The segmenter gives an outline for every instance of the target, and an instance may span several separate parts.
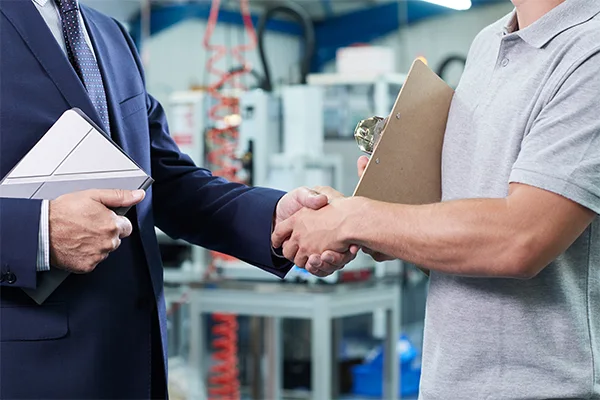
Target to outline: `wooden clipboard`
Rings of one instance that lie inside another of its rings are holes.
[[[448,115],[454,91],[421,61],[417,59],[413,64],[405,82],[397,98],[388,120],[382,131],[380,139],[358,184],[354,195],[386,202],[405,204],[429,204],[441,201],[441,154]]]

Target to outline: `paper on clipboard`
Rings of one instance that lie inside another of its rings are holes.
[[[405,82],[397,98],[388,120],[382,132],[381,137],[357,186],[354,195],[387,202],[405,204],[426,204],[439,202],[441,198],[441,154],[448,115],[454,91],[421,61],[417,60],[413,64]]]

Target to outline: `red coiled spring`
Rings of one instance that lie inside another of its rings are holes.
[[[241,53],[254,49],[256,45],[256,35],[251,19],[248,0],[240,0],[240,6],[245,28],[249,42],[231,49],[232,56],[243,68],[232,73],[218,69],[215,65],[227,55],[228,51],[226,46],[211,44],[211,38],[217,23],[220,5],[220,0],[212,0],[211,9],[203,43],[206,50],[213,53],[207,63],[207,71],[212,75],[216,76],[215,82],[209,86],[208,91],[217,102],[209,111],[209,117],[213,122],[213,128],[207,132],[207,155],[208,167],[212,170],[214,175],[221,176],[232,182],[239,181],[237,174],[241,165],[235,154],[239,138],[238,123],[227,116],[239,116],[239,100],[233,96],[228,96],[221,92],[226,87],[244,89],[234,81],[237,75],[249,73],[250,69]],[[237,321],[235,315],[213,314],[214,325],[212,331],[215,338],[212,343],[213,351],[213,364],[209,372],[209,387],[208,392],[211,400],[236,400],[240,399],[238,373],[237,346]],[[214,261],[220,259],[227,261],[233,261],[231,257],[212,252],[213,262],[209,270],[215,270]]]
[[[212,329],[213,334],[215,337],[212,344],[216,350],[213,354],[213,365],[210,370],[209,385],[208,393],[211,400],[236,400],[240,398],[237,362],[237,321],[235,315],[218,314],[214,314],[213,317],[215,324]]]

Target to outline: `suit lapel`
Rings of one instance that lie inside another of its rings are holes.
[[[100,125],[100,119],[81,81],[75,72],[70,63],[41,16],[31,1],[19,0],[17,1],[0,1],[1,11],[20,34],[26,44],[52,80],[70,106],[79,108],[93,120],[96,124]]]
[[[104,86],[108,104],[111,123],[111,131],[114,139],[123,149],[126,153],[131,154],[124,136],[120,122],[119,100],[115,93],[118,83],[113,66],[110,62],[109,45],[110,40],[106,37],[106,33],[98,27],[98,25],[91,14],[87,12],[83,6],[81,11],[93,46],[100,71],[103,78]]]

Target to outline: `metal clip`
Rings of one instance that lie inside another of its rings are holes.
[[[387,122],[388,118],[384,118],[375,116],[360,121],[357,125],[354,132],[354,136],[359,148],[364,152],[368,154],[372,154],[379,141],[383,129]]]

